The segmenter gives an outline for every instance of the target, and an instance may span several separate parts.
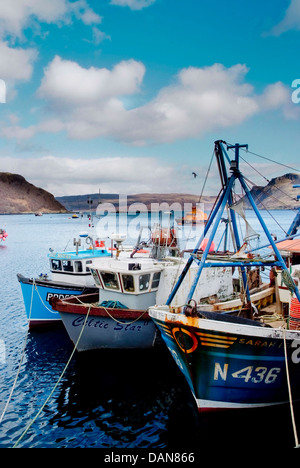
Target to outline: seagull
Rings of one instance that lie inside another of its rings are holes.
[[[192,172],[192,174],[194,177],[195,179],[197,176],[198,175],[194,172]]]

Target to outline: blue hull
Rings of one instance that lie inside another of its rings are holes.
[[[300,331],[281,330],[213,320],[188,318],[160,312],[150,309],[150,315],[160,330],[167,346],[178,366],[183,373],[195,398],[199,411],[247,408],[289,403],[289,398],[286,369],[285,344],[287,351],[287,360],[289,368],[289,379],[291,386],[293,400],[300,400]]]
[[[79,295],[88,288],[84,287],[80,287],[64,284],[55,283],[49,280],[30,279],[18,274],[17,276],[21,286],[27,319],[28,319],[30,328],[62,324],[60,316],[58,312],[53,310],[49,302],[52,297],[57,297],[63,299],[67,297]]]

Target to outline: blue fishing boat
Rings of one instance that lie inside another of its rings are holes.
[[[93,277],[90,270],[90,266],[93,260],[110,256],[111,254],[105,247],[104,241],[95,240],[86,233],[81,233],[78,240],[74,239],[74,244],[77,248],[73,251],[53,252],[48,254],[50,266],[51,277],[46,274],[42,274],[36,278],[32,278],[26,277],[21,274],[16,274],[21,287],[26,313],[30,328],[43,327],[61,323],[61,319],[57,311],[52,310],[50,303],[51,297],[56,297],[62,299],[72,296],[76,296],[86,293],[98,291],[95,285]],[[79,250],[82,240],[85,243],[83,248]]]
[[[149,314],[158,327],[167,346],[179,368],[183,373],[193,394],[199,411],[249,408],[281,404],[300,399],[300,327],[293,321],[281,314],[267,313],[260,304],[252,302],[253,295],[247,281],[253,271],[270,269],[272,273],[280,270],[282,279],[289,290],[296,307],[300,308],[300,297],[299,290],[285,262],[256,205],[240,169],[240,148],[248,145],[228,145],[222,141],[215,141],[215,153],[222,184],[222,191],[209,217],[203,233],[165,304],[149,308]],[[241,287],[240,296],[241,307],[231,307],[230,303],[207,305],[197,301],[194,294],[196,285],[204,269],[219,267],[238,269]],[[269,249],[260,254],[257,248],[252,248],[249,239],[241,239],[238,230],[241,212],[232,189],[241,187],[246,198],[249,202],[267,238]],[[235,251],[222,256],[212,255],[209,251],[226,208],[229,215],[234,239]],[[195,261],[198,266],[198,271],[193,284],[187,294],[185,305],[175,312],[172,306],[172,302],[191,266]],[[198,249],[204,238],[208,238],[205,249],[199,254]],[[234,149],[234,157],[231,161],[228,152]],[[295,236],[298,228],[294,225],[291,237]]]

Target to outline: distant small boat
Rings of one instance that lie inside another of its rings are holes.
[[[186,225],[195,225],[202,224],[206,223],[208,219],[208,215],[206,213],[195,206],[194,206],[191,211],[187,213],[183,216],[180,218],[176,218],[176,220],[177,224],[181,226]]]
[[[72,216],[73,219],[79,218],[78,214],[76,213],[75,212]]]
[[[43,216],[43,213],[41,212],[36,212],[38,213],[35,213],[35,216],[39,217],[37,216]]]
[[[5,229],[1,229],[0,227],[0,242],[5,241],[8,236],[7,231],[6,233]]]

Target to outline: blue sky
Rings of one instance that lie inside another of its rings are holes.
[[[51,192],[56,196],[102,192],[136,193],[149,192],[165,192],[200,193],[216,139],[249,144],[249,150],[295,169],[300,169],[300,103],[292,99],[292,92],[297,97],[297,88],[292,88],[293,81],[300,78],[300,0],[252,1],[231,0],[210,2],[203,0],[18,0],[0,0],[0,77],[6,85],[6,93],[0,97],[0,170],[21,174],[29,181]],[[244,157],[269,179],[293,170],[272,163],[248,153]],[[208,180],[206,193],[214,194],[218,191],[217,174],[213,173]],[[254,176],[254,183],[265,184],[265,179]],[[199,175],[195,180],[192,176],[193,170]]]

